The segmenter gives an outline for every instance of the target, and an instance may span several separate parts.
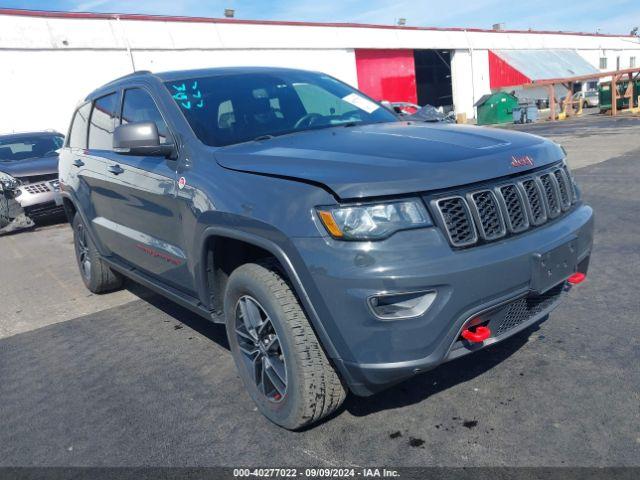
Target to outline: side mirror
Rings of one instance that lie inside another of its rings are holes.
[[[176,152],[175,145],[171,144],[160,144],[157,127],[154,122],[139,122],[126,124],[116,127],[113,138],[113,148],[115,152],[123,155],[144,156],[159,156],[167,158],[173,158]]]

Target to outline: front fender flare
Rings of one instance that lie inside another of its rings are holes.
[[[313,327],[329,357],[336,360],[340,357],[335,346],[326,329],[301,279],[298,271],[289,253],[285,252],[277,243],[262,236],[235,228],[220,226],[210,226],[205,229],[201,238],[200,247],[201,257],[200,274],[201,278],[206,278],[206,263],[205,258],[208,239],[215,236],[229,238],[245,242],[266,250],[278,260],[284,269],[311,322]]]

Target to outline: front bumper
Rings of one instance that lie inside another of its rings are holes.
[[[382,242],[341,242],[326,238],[296,238],[294,243],[304,263],[311,285],[304,285],[338,356],[333,359],[354,394],[368,395],[440,364],[501,340],[544,318],[557,305],[560,295],[513,327],[490,338],[480,347],[462,344],[457,340],[464,325],[480,313],[498,315],[499,306],[527,296],[531,292],[534,254],[547,252],[571,240],[575,242],[580,269],[586,269],[593,242],[593,211],[587,205],[579,205],[561,218],[519,236],[464,250],[452,250],[439,229],[433,228],[401,232]],[[438,296],[427,312],[420,317],[393,321],[383,321],[375,317],[367,306],[366,298],[382,292],[403,292],[435,289]]]
[[[0,235],[34,226],[33,220],[63,212],[63,208],[59,190],[57,180],[49,180],[36,183],[21,185],[8,191],[0,191]]]
[[[35,183],[20,185],[16,190],[15,198],[22,208],[25,209],[42,205],[50,205],[55,208],[56,204],[56,198],[59,197],[59,185],[58,180],[49,180]]]

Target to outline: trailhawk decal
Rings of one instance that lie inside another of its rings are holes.
[[[182,261],[167,254],[142,244],[136,244],[136,248],[137,248],[145,253],[150,256],[156,258],[163,260],[170,264],[178,266],[182,263]]]

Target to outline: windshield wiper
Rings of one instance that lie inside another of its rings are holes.
[[[265,134],[254,138],[253,141],[257,141],[268,140],[274,138],[274,135],[269,134]]]

